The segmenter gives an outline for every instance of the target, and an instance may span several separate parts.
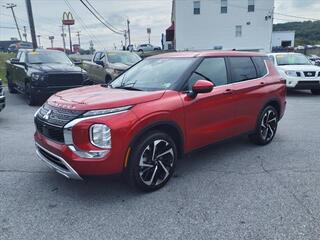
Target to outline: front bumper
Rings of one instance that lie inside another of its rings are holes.
[[[289,76],[285,77],[287,86],[288,88],[305,90],[314,89],[320,89],[320,77],[304,78],[298,77],[300,78],[292,77],[287,77]]]
[[[69,86],[65,87],[61,86],[55,87],[40,87],[32,86],[31,88],[32,94],[41,98],[48,98],[52,95],[60,91],[62,91],[67,90],[72,88],[83,87],[83,85],[77,85],[73,86]]]
[[[2,111],[5,107],[5,101],[6,99],[4,95],[0,95],[0,111]]]
[[[47,166],[53,169],[58,173],[70,179],[81,180],[83,180],[82,179],[79,175],[67,162],[67,161],[53,153],[36,143],[36,151],[38,158],[44,162]]]

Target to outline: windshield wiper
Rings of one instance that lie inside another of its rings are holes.
[[[137,91],[141,91],[143,90],[134,87],[126,86],[121,86],[117,87],[113,87],[116,89],[121,89],[130,90]]]

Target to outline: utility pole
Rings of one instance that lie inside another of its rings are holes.
[[[80,45],[81,47],[80,42],[81,44],[80,39],[80,31],[77,31],[77,35],[76,35],[78,38],[79,49],[81,48]]]
[[[34,49],[38,48],[37,47],[36,35],[35,30],[34,22],[33,17],[31,1],[29,0],[25,0],[26,2],[28,16],[30,29],[31,35],[33,46]]]
[[[49,40],[51,41],[51,48],[53,48],[53,44],[54,36],[49,36]]]
[[[37,35],[38,39],[38,47],[41,48],[41,40],[40,42],[41,35]]]
[[[66,44],[65,39],[66,35],[64,31],[64,25],[62,25],[62,29],[61,38],[62,36],[63,44],[64,52],[66,52]]]
[[[149,45],[151,41],[150,42],[151,29],[152,28],[147,28],[148,39]]]
[[[130,22],[128,18],[127,21],[127,31],[128,35],[129,47],[131,45],[131,41],[130,28]]]
[[[127,30],[124,30],[124,36],[125,42],[124,43],[123,50],[125,50],[127,46]]]
[[[69,39],[70,49],[70,53],[72,53],[72,46],[71,33],[70,25],[68,25]]]
[[[24,31],[23,35],[25,39],[26,43],[27,41],[27,37],[26,26],[23,26]]]
[[[14,19],[15,23],[19,36],[19,37],[22,42],[22,39],[19,27],[18,28],[18,24],[16,18],[15,13],[13,8],[17,6],[17,5],[12,3],[8,3],[5,5],[2,6],[5,7],[8,9],[10,8]]]

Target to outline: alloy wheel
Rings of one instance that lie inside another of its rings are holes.
[[[271,109],[269,109],[269,110],[265,112],[262,118],[261,123],[260,130],[262,139],[265,141],[270,141],[274,136],[276,131],[277,125],[277,114]]]
[[[145,147],[141,155],[139,162],[139,174],[141,181],[145,184],[149,186],[155,186],[159,185],[165,181],[169,176],[174,164],[175,156],[174,152],[173,147],[168,141],[161,139],[157,139],[159,140],[155,140]]]

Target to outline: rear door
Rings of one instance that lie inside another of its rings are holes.
[[[221,57],[216,57],[212,58],[205,58],[199,66],[191,76],[185,89],[186,90],[191,90],[194,83],[198,80],[207,80],[212,81],[215,85],[214,89],[209,93],[199,94],[194,98],[189,97],[185,93],[181,93],[181,98],[184,103],[185,113],[185,122],[187,138],[187,145],[188,149],[193,149],[204,146],[209,144],[229,137],[233,135],[232,129],[234,118],[234,106],[232,97],[230,94],[230,86],[228,83],[228,74],[225,62],[225,58]]]
[[[267,70],[264,57],[240,57],[228,57],[228,66],[230,70],[232,95],[234,102],[235,111],[234,128],[234,134],[236,135],[250,131],[255,129],[257,117],[260,112],[265,100],[266,93],[266,89],[265,87],[267,84],[265,77],[267,74]]]

